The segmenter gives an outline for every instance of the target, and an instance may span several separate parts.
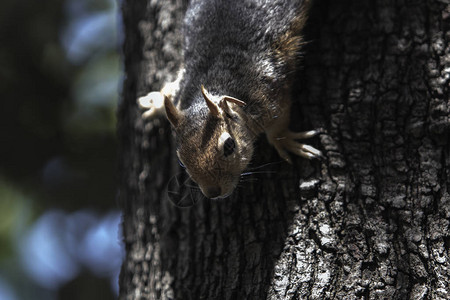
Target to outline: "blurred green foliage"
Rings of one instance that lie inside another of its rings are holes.
[[[0,113],[0,172],[3,176],[27,189],[31,189],[43,204],[57,205],[63,208],[74,209],[88,205],[103,209],[111,206],[114,196],[112,175],[115,169],[115,108],[117,101],[118,88],[117,84],[120,70],[117,48],[101,49],[90,49],[83,62],[71,63],[61,42],[65,27],[69,26],[67,12],[68,1],[55,0],[43,1],[23,1],[5,0],[2,4],[2,14],[0,20],[0,35],[1,39],[0,54],[0,91],[2,98]],[[64,176],[68,176],[71,182],[61,180],[55,184],[42,177],[47,163],[59,156],[65,164]],[[84,11],[111,9],[111,1],[79,1],[85,3]],[[89,193],[78,192],[85,184],[90,184]],[[61,190],[74,189],[67,194]],[[112,27],[111,31],[116,32],[117,28]],[[88,183],[95,178],[95,184]]]
[[[29,225],[31,220],[32,204],[29,198],[22,192],[17,189],[4,178],[0,178],[0,224],[0,246],[0,258],[9,257],[13,255],[13,247],[11,243],[16,233],[22,232],[25,227]]]
[[[0,275],[11,271],[17,262],[15,242],[40,214],[49,209],[57,208],[69,211],[90,208],[101,213],[117,207],[115,202],[116,136],[115,130],[116,116],[115,112],[119,92],[120,76],[120,61],[118,51],[119,13],[114,0],[49,0],[43,1],[21,0],[3,0],[0,10],[0,234]],[[38,290],[20,274],[20,270],[16,268],[10,278],[13,283],[20,277],[23,286]],[[44,290],[37,294],[33,290],[34,299],[46,298]],[[76,282],[89,282],[92,289],[92,281],[78,278]],[[72,53],[73,49],[78,50],[78,56]],[[82,295],[89,295],[87,289]],[[21,291],[21,295],[28,293]]]

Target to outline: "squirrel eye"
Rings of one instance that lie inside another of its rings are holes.
[[[226,139],[224,143],[224,156],[226,157],[230,155],[234,152],[235,148],[235,141],[230,137]]]

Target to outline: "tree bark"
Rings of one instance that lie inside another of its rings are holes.
[[[303,68],[298,74],[291,127],[297,130],[323,129],[324,133],[310,143],[324,152],[325,160],[315,162],[295,157],[293,166],[280,161],[274,149],[262,137],[256,144],[253,168],[272,162],[260,170],[271,172],[252,175],[251,180],[242,182],[231,198],[218,201],[202,200],[188,208],[175,207],[167,198],[167,182],[182,170],[178,165],[169,124],[163,116],[145,122],[136,103],[137,98],[160,88],[165,81],[174,79],[180,61],[181,47],[180,27],[186,6],[185,1],[124,1],[122,8],[125,32],[124,53],[125,78],[122,101],[118,114],[120,143],[119,200],[123,210],[123,230],[126,254],[120,277],[120,299],[450,299],[450,196],[449,155],[450,7],[447,1],[430,0],[360,1],[318,1],[313,5],[305,33],[308,43],[304,48]]]

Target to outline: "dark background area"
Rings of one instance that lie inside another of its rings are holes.
[[[0,299],[114,299],[117,294],[117,278],[123,254],[119,229],[120,215],[115,197],[116,143],[116,109],[121,78],[120,46],[121,30],[119,11],[115,0],[63,0],[31,1],[3,0],[0,11],[0,157]]]

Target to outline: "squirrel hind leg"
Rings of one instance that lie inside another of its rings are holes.
[[[323,157],[321,151],[311,146],[294,141],[300,139],[305,139],[313,137],[320,133],[320,131],[313,130],[304,132],[294,132],[287,130],[281,133],[268,135],[268,139],[271,144],[275,147],[281,158],[282,158],[292,165],[292,161],[287,152],[290,152],[299,156],[309,159],[319,158]]]

